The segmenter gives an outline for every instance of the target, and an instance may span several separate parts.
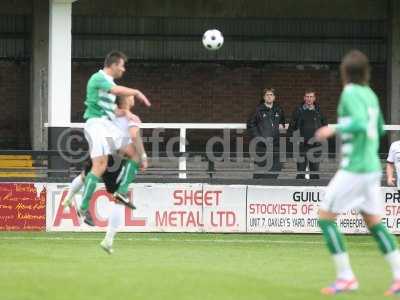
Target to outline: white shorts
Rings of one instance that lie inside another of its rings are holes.
[[[117,126],[110,120],[106,118],[91,118],[85,123],[84,130],[85,137],[89,143],[90,153],[90,157],[93,158],[106,155],[115,153],[121,148],[128,143],[127,140],[126,134]]]
[[[381,172],[365,173],[355,173],[343,170],[339,170],[331,180],[328,186],[324,197],[321,203],[320,208],[326,211],[334,213],[344,213],[356,208],[361,212],[372,215],[382,215],[384,203],[380,195],[380,190]]]

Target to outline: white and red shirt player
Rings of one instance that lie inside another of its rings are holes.
[[[142,123],[140,119],[137,115],[132,115],[136,118],[132,119],[129,119],[124,116],[115,118],[113,121],[123,132],[124,134],[123,139],[124,137],[123,145],[128,145],[128,144],[133,142],[132,137],[136,135],[132,133],[132,129],[137,130],[140,128],[141,123]]]
[[[387,159],[387,162],[390,163],[394,164],[394,165],[396,172],[397,183],[397,187],[400,188],[400,141],[396,141],[392,143],[390,147]]]

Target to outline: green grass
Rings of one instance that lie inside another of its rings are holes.
[[[111,256],[102,251],[98,245],[104,234],[72,233],[12,233],[2,232],[0,236],[0,300],[23,300],[38,299],[42,300],[135,299],[252,299],[308,299],[327,299],[319,294],[319,289],[330,282],[334,277],[332,262],[319,235],[309,235],[169,234],[137,234],[129,233],[119,234],[115,242],[115,253]],[[389,269],[370,236],[350,236],[347,240],[354,269],[360,280],[361,290],[350,295],[340,295],[334,299],[381,299],[383,292],[388,286],[391,280]]]

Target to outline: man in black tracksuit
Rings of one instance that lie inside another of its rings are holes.
[[[315,174],[310,174],[310,179],[319,179],[319,174],[315,173],[319,170],[319,164],[322,153],[321,149],[316,149],[321,147],[321,144],[314,141],[314,134],[317,129],[327,124],[326,120],[321,111],[319,106],[316,102],[316,94],[314,90],[306,90],[303,103],[294,110],[289,126],[288,132],[288,136],[292,136],[294,131],[300,130],[300,141],[293,141],[293,149],[295,153],[296,145],[300,155],[294,157],[298,159],[297,164],[297,171],[302,173],[297,174],[296,178],[301,179],[305,179],[305,173],[307,166],[311,172]]]
[[[266,142],[261,141],[257,142],[256,151],[259,158],[255,159],[255,163],[264,174],[258,174],[257,170],[253,177],[256,178],[277,178],[281,169],[281,165],[279,157],[279,129],[285,127],[285,120],[284,113],[280,106],[274,102],[275,98],[274,89],[270,88],[266,88],[263,92],[263,98],[257,107],[255,112],[247,122],[247,129],[254,143],[256,138],[266,140]],[[268,175],[264,172],[269,172]]]

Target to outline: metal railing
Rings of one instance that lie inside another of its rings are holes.
[[[146,129],[175,129],[179,130],[179,153],[186,153],[186,143],[185,143],[188,130],[214,130],[216,129],[223,130],[227,129],[232,130],[246,130],[246,123],[142,123],[140,127]],[[179,159],[178,167],[179,171],[179,178],[183,179],[187,178],[187,159],[185,155],[182,155]],[[390,131],[396,131],[400,130],[400,125],[385,125],[385,130]],[[84,123],[71,123],[66,125],[63,127],[78,128],[84,128]],[[288,124],[286,124],[284,129],[281,129],[282,132],[286,131]]]

